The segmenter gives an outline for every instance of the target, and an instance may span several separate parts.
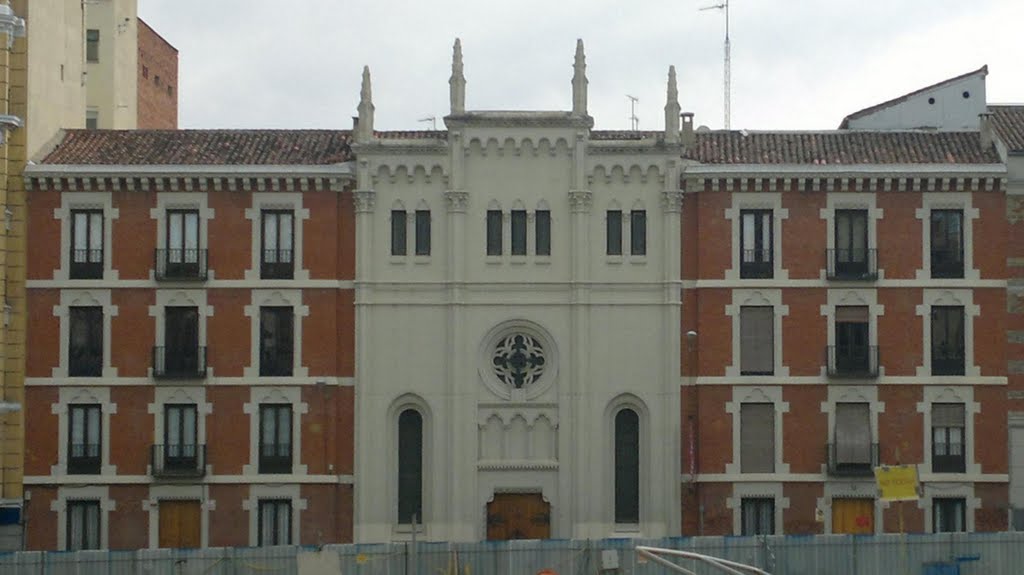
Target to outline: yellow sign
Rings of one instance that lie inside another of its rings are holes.
[[[885,501],[905,501],[918,499],[918,479],[916,465],[900,465],[898,466],[881,466],[874,469],[875,476],[878,488],[881,494],[881,499]]]

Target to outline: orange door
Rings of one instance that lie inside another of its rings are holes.
[[[539,493],[527,493],[525,494],[495,494],[494,498],[487,506],[487,540],[536,539],[546,539],[550,537],[550,506]]]
[[[832,500],[832,533],[841,534],[874,534],[874,499],[844,498]]]
[[[200,501],[160,501],[159,506],[159,547],[164,548],[199,548],[201,544]]]

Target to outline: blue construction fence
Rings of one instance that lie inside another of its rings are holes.
[[[867,536],[835,535],[744,537],[690,537],[655,539],[560,540],[459,543],[437,543],[433,542],[329,545],[318,547],[214,548],[187,550],[92,551],[66,552],[16,552],[0,555],[0,575],[255,575],[260,574],[313,575],[535,575],[545,569],[560,575],[677,575],[671,569],[637,556],[635,546],[641,545],[698,552],[759,567],[775,575],[1024,575],[1024,532],[909,535],[890,534]],[[674,561],[698,575],[722,572],[689,560]]]

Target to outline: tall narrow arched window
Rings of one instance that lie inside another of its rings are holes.
[[[423,477],[423,422],[421,414],[413,409],[407,409],[401,412],[398,422],[398,524],[422,523]]]
[[[615,523],[639,524],[640,480],[639,482],[640,463],[639,459],[640,443],[639,415],[633,410],[627,408],[619,411],[615,417],[615,447],[614,451],[615,465]]]

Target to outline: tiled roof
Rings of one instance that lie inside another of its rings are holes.
[[[978,132],[893,131],[764,132],[715,131],[696,133],[696,146],[686,152],[686,157],[707,164],[766,164],[770,165],[793,164],[826,165],[902,164],[984,164],[1001,162],[994,149],[982,150]]]
[[[1007,146],[1011,152],[1024,152],[1024,105],[990,105],[989,110],[992,114],[992,124],[998,136]]]
[[[987,76],[988,70],[986,64],[979,69],[956,76],[919,89],[892,99],[863,109],[850,114],[844,118],[840,126],[841,130],[847,128],[850,120],[857,119],[875,112],[906,101],[912,97],[923,93],[961,80],[977,74]]]
[[[323,165],[344,162],[351,159],[350,131],[332,130],[148,130],[126,131],[91,130],[68,130],[59,144],[41,161],[45,164],[121,165]]]

